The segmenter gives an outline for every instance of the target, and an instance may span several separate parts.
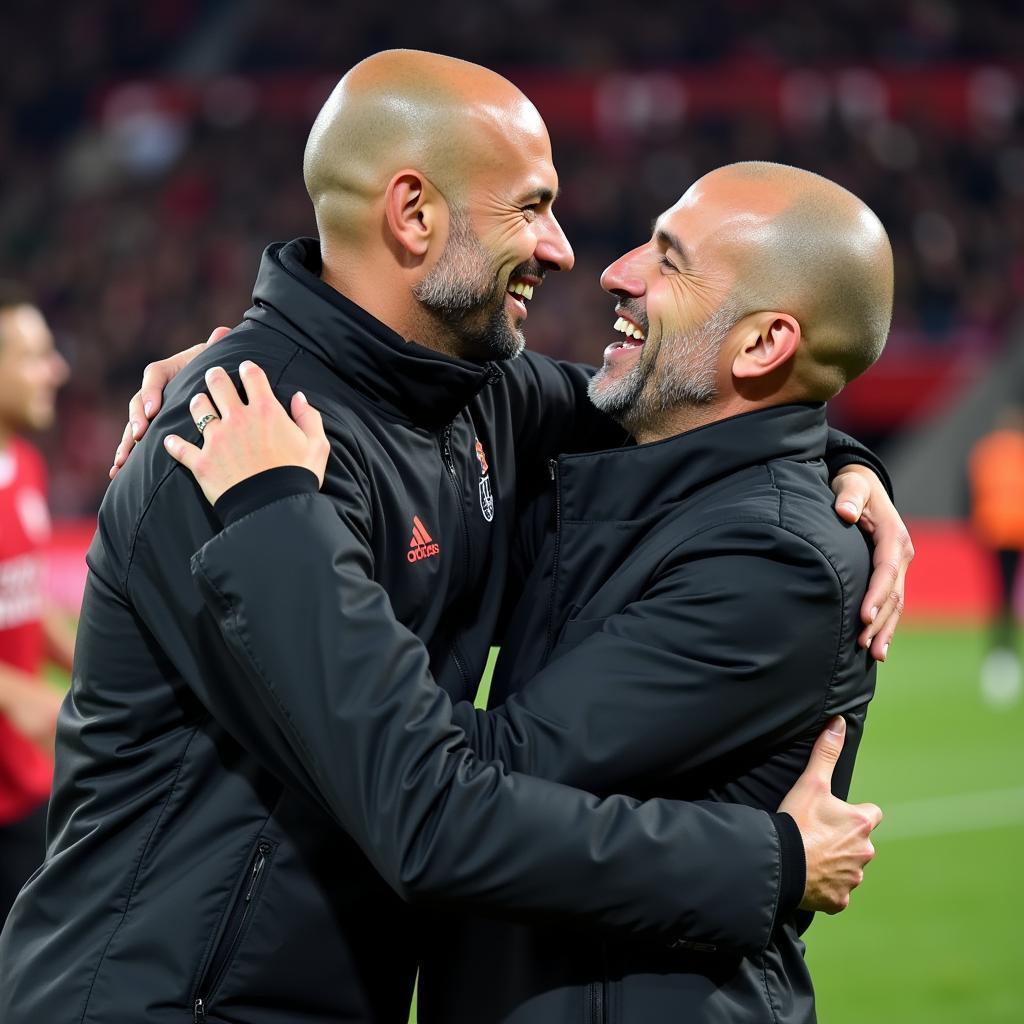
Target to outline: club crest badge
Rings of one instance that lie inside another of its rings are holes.
[[[481,475],[479,482],[479,497],[481,510],[485,521],[489,522],[493,521],[494,513],[494,501],[491,489],[489,475],[489,466],[481,441],[476,437],[475,442],[475,453],[480,465]]]

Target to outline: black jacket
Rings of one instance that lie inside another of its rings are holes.
[[[523,531],[524,598],[509,627],[493,681],[488,713],[460,704],[454,717],[479,755],[517,770],[604,793],[731,801],[773,810],[794,783],[827,719],[841,713],[849,723],[846,744],[834,774],[833,792],[846,797],[877,670],[869,654],[858,646],[859,610],[870,572],[870,554],[862,534],[837,519],[822,459],[826,438],[823,407],[786,406],[733,418],[657,444],[561,458],[551,490]],[[452,1023],[547,1024],[571,1019],[593,1024],[694,1024],[814,1021],[813,990],[799,939],[811,915],[780,911],[767,948],[739,957],[723,951],[674,955],[648,943],[610,938],[575,942],[567,932],[446,916],[436,934],[446,956],[427,959],[420,982],[421,1021]]]
[[[441,902],[603,924],[627,932],[757,947],[767,938],[780,861],[776,828],[763,810],[607,799],[504,771],[475,757],[450,719],[449,699],[471,698],[495,631],[520,495],[548,454],[615,433],[588,409],[585,371],[529,355],[501,370],[441,357],[403,340],[319,281],[317,243],[308,240],[267,250],[246,322],[175,380],[159,418],[106,495],[93,545],[71,690],[62,710],[46,861],[20,896],[0,940],[0,1017],[3,1021],[176,1022],[189,1018],[261,1022],[404,1021],[413,977],[417,920],[402,900]],[[213,363],[233,369],[243,357],[258,360],[285,401],[299,388],[323,411],[333,450],[323,497],[296,499],[312,506],[298,529],[314,533],[341,522],[349,544],[337,569],[356,583],[340,607],[300,585],[303,623],[319,640],[289,630],[276,598],[297,581],[314,586],[320,566],[262,558],[277,551],[274,524],[246,554],[254,565],[275,567],[263,597],[271,615],[268,637],[286,663],[291,719],[272,690],[257,687],[193,584],[188,560],[220,526],[190,477],[162,451],[161,438],[170,431],[197,438],[187,406]],[[340,669],[347,674],[333,701],[320,682]]]
[[[874,661],[855,643],[871,557],[862,533],[838,521],[823,460],[827,436],[823,407],[788,406],[737,417],[660,443],[563,458],[554,465],[554,529],[522,553],[529,572],[520,607],[505,637],[493,694],[498,706],[485,713],[460,703],[454,716],[481,757],[514,769],[609,793],[737,802],[773,811],[802,770],[814,741],[829,717],[842,712],[850,726],[834,789],[845,796],[875,677]],[[420,1018],[427,1024],[555,1024],[570,1020],[632,1024],[814,1020],[813,995],[799,938],[807,916],[778,908],[779,878],[774,869],[759,898],[764,930],[742,945],[720,933],[698,942],[667,942],[456,916],[439,917],[425,951],[420,986]],[[207,600],[263,696],[271,693],[298,749],[325,747],[331,736],[352,739],[374,724],[359,708],[369,694],[425,687],[413,674],[398,682],[356,677],[341,637],[359,624],[347,608],[363,586],[344,566],[357,555],[351,538],[320,499],[294,494],[246,514],[205,546],[194,565]],[[275,628],[323,650],[315,678],[296,688],[289,677],[289,656]],[[749,910],[749,887],[721,888],[716,871],[694,893],[723,914]],[[338,755],[322,766],[324,785],[349,800],[351,759]],[[269,597],[266,590],[296,562],[305,570]],[[643,877],[652,864],[637,858],[633,871]],[[734,864],[729,836],[719,857]],[[308,519],[315,525],[304,537],[297,526]]]

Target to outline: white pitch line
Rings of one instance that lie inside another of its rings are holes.
[[[924,799],[883,807],[885,818],[879,829],[882,841],[934,836],[1014,826],[1024,824],[1024,787]]]

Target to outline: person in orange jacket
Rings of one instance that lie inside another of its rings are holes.
[[[993,554],[998,570],[1000,600],[993,627],[992,646],[983,666],[981,679],[984,696],[995,704],[1010,703],[1019,697],[1022,687],[1022,670],[1017,642],[1017,622],[1014,604],[1015,587],[1024,547],[1024,406],[1012,405],[1002,411],[995,429],[980,440],[972,451],[969,462],[972,526],[979,539]]]

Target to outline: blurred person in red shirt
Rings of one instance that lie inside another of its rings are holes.
[[[1010,704],[1020,697],[1022,686],[1022,670],[1017,640],[1017,624],[1014,604],[1015,588],[1024,547],[1024,406],[1014,405],[1003,409],[996,429],[981,439],[971,453],[969,464],[972,524],[978,538],[992,553],[997,565],[1000,588],[1000,598],[994,624],[992,648],[983,665],[981,680],[983,695],[993,704]]]
[[[0,282],[0,926],[24,882],[43,858],[46,808],[52,780],[54,732],[61,696],[43,680],[42,669],[48,659],[69,670],[75,637],[67,622],[46,606],[43,593],[44,549],[50,535],[46,472],[40,453],[21,436],[22,432],[46,429],[54,420],[56,391],[68,376],[68,366],[54,348],[53,337],[41,313],[19,287]]]

